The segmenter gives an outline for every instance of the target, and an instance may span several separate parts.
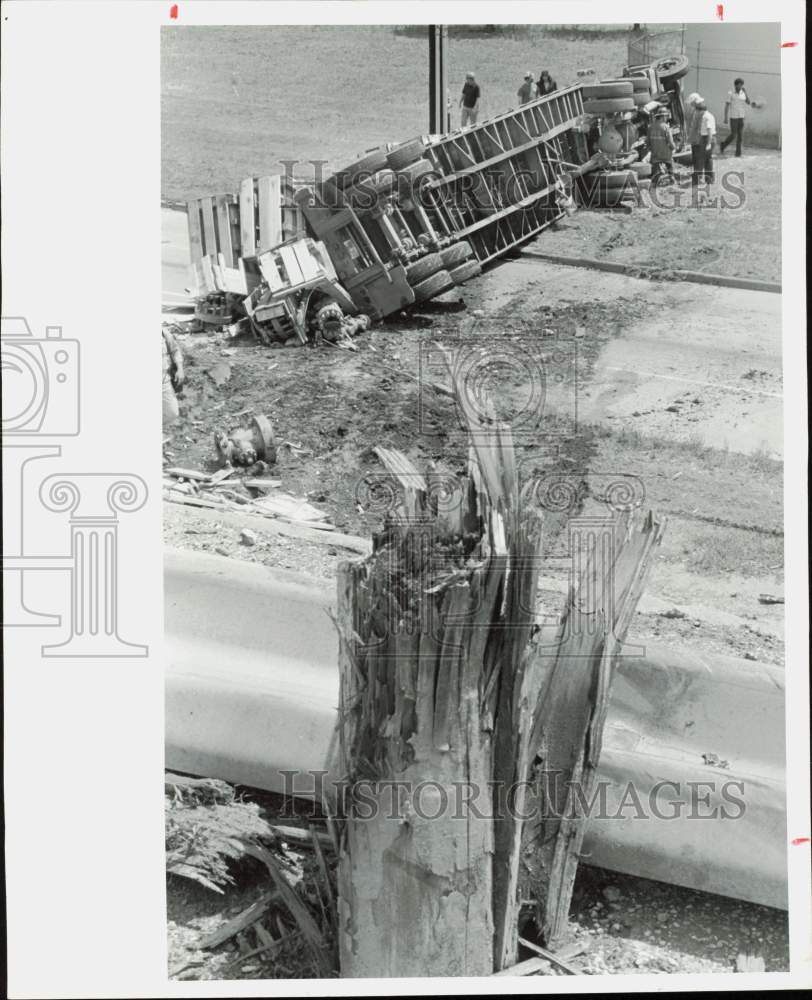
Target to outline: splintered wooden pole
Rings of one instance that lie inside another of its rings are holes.
[[[522,894],[537,901],[536,921],[545,943],[554,949],[565,936],[575,876],[594,789],[614,669],[643,588],[656,546],[660,543],[665,525],[648,513],[638,531],[628,517],[611,526],[612,544],[607,547],[593,542],[584,559],[585,569],[570,594],[567,609],[555,636],[541,634],[538,663],[540,691],[531,739],[535,780],[532,795],[532,819],[524,825],[522,853]]]
[[[589,799],[594,786],[614,667],[663,527],[649,514],[638,531],[628,515],[609,522],[610,545],[601,531],[587,530],[576,555],[577,575],[562,622],[553,629],[535,629],[541,538],[541,515],[519,509],[520,492],[509,428],[490,417],[483,423],[466,408],[466,397],[452,368],[452,385],[472,437],[467,476],[444,476],[433,469],[423,475],[402,453],[375,449],[396,485],[385,530],[374,538],[372,556],[340,567],[337,624],[340,636],[340,697],[337,747],[347,795],[339,806],[338,937],[342,976],[360,977],[488,975],[517,965],[521,899],[534,898],[544,943],[554,948],[565,931]]]
[[[402,502],[367,560],[340,566],[338,622],[341,637],[340,746],[343,773],[353,791],[346,803],[343,849],[339,861],[339,947],[343,977],[490,975],[494,969],[492,782],[494,730],[502,741],[511,742],[495,717],[518,672],[532,621],[539,522],[520,533],[515,526],[517,492],[511,438],[504,432],[478,447],[467,476],[439,482],[436,474],[423,477],[404,456],[379,449],[377,453],[402,488]],[[505,627],[508,622],[520,623],[520,635]]]

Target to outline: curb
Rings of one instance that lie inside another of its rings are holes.
[[[572,257],[527,250],[522,250],[520,256],[537,259],[560,265],[587,268],[649,280],[670,281],[683,281],[756,291],[762,291],[781,294],[782,288],[780,283],[682,270],[663,270],[590,258]]]

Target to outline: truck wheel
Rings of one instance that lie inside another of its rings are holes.
[[[688,73],[690,66],[688,57],[684,55],[679,55],[662,59],[657,62],[655,68],[661,82],[664,84],[668,81],[674,81],[682,78]]]
[[[584,101],[599,99],[631,98],[633,94],[633,86],[631,81],[623,80],[612,80],[582,87],[582,94]]]
[[[602,192],[597,199],[593,201],[591,207],[599,207],[603,208],[610,207],[617,207],[624,203],[626,196],[623,191],[610,191]]]
[[[318,189],[319,198],[326,208],[339,209],[345,206],[344,200],[342,192],[340,188],[338,178],[334,175],[324,179]]]
[[[335,182],[343,189],[352,185],[358,177],[368,177],[388,167],[386,152],[379,148],[369,152],[361,159],[336,172],[334,176]]]
[[[425,151],[425,145],[421,139],[417,138],[403,143],[388,153],[386,157],[388,166],[395,171],[400,171],[411,164],[421,159]]]
[[[466,241],[461,241],[444,248],[440,252],[443,267],[450,270],[463,263],[473,256],[473,252],[470,244]]]
[[[413,286],[413,290],[416,303],[422,303],[455,287],[455,283],[448,270],[440,270],[433,274],[429,277]]]
[[[344,192],[344,196],[353,206],[368,209],[374,207],[377,197],[390,194],[396,185],[396,176],[393,171],[386,168],[369,177],[359,181]]]
[[[443,269],[445,265],[441,254],[437,253],[431,253],[406,266],[406,275],[410,285],[415,286]]]
[[[601,81],[603,85],[627,83],[631,84],[633,92],[644,90],[650,90],[650,83],[647,76],[632,77],[628,76],[618,78],[614,78]]]
[[[478,261],[468,261],[449,271],[451,277],[456,285],[460,285],[469,280],[481,274],[481,267]]]
[[[426,159],[421,158],[398,171],[398,175],[409,179],[413,181],[429,173],[434,172],[434,167],[432,163]]]
[[[635,110],[635,104],[632,96],[608,99],[595,99],[584,101],[584,112],[591,114],[603,115]]]
[[[594,178],[594,187],[608,189],[630,187],[635,187],[637,180],[637,176],[634,170],[623,170],[621,171],[609,171],[601,173],[588,174],[585,178],[589,187],[590,179]]]

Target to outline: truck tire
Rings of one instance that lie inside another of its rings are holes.
[[[688,73],[690,66],[688,57],[684,55],[663,58],[657,62],[655,68],[660,80],[663,84],[680,79]]]
[[[444,269],[444,262],[440,253],[431,253],[406,266],[406,275],[410,285],[415,286],[431,276]]]
[[[598,172],[586,175],[584,179],[587,183],[587,187],[593,187],[605,189],[616,189],[636,186],[637,180],[637,175],[634,170],[616,171]],[[593,179],[592,184],[589,182]]]
[[[635,110],[635,104],[633,98],[631,96],[611,99],[595,99],[584,101],[584,112],[591,114],[603,115]]]
[[[629,196],[621,190],[610,190],[600,193],[591,203],[591,207],[597,207],[601,208],[612,207],[619,207]]]
[[[417,138],[403,143],[398,146],[387,154],[387,165],[393,170],[397,172],[402,170],[406,167],[422,158],[426,147],[421,139]]]
[[[460,285],[469,280],[481,274],[481,267],[478,261],[468,261],[449,271],[451,277],[456,285]]]
[[[631,81],[623,80],[610,80],[595,84],[582,87],[582,95],[585,102],[589,100],[599,100],[632,97],[633,93],[633,86]]]
[[[448,270],[439,270],[426,279],[412,286],[416,303],[422,303],[455,287],[455,283]]]
[[[603,85],[627,83],[631,84],[633,92],[644,90],[650,90],[650,82],[645,75],[640,77],[625,77],[617,78],[601,81]]]
[[[319,197],[322,203],[328,208],[339,209],[345,205],[342,191],[340,187],[338,179],[334,175],[325,179],[318,188]]]
[[[345,199],[354,207],[370,209],[374,207],[379,196],[391,194],[397,182],[397,178],[393,171],[386,168],[365,179],[359,181],[343,192]]]
[[[387,155],[383,149],[379,148],[369,152],[361,159],[336,172],[334,178],[338,186],[344,189],[352,185],[358,177],[368,177],[388,167]]]
[[[466,261],[473,256],[473,251],[471,245],[466,241],[460,241],[445,248],[440,251],[443,267],[451,271],[453,269]]]

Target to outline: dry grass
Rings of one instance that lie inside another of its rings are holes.
[[[345,161],[381,142],[405,140],[428,129],[428,48],[425,33],[402,35],[389,26],[325,26],[311,27],[174,27],[163,29],[161,57],[162,88],[163,198],[182,199],[234,189],[242,177],[280,171],[280,159]],[[619,73],[626,59],[625,33],[602,33],[583,38],[549,33],[539,26],[516,26],[511,30],[492,35],[476,32],[452,36],[449,46],[449,83],[452,101],[456,104],[466,70],[475,71],[483,89],[483,116],[500,113],[516,103],[516,92],[526,70],[548,69],[561,86],[577,82],[576,69],[588,66],[603,76]]]

